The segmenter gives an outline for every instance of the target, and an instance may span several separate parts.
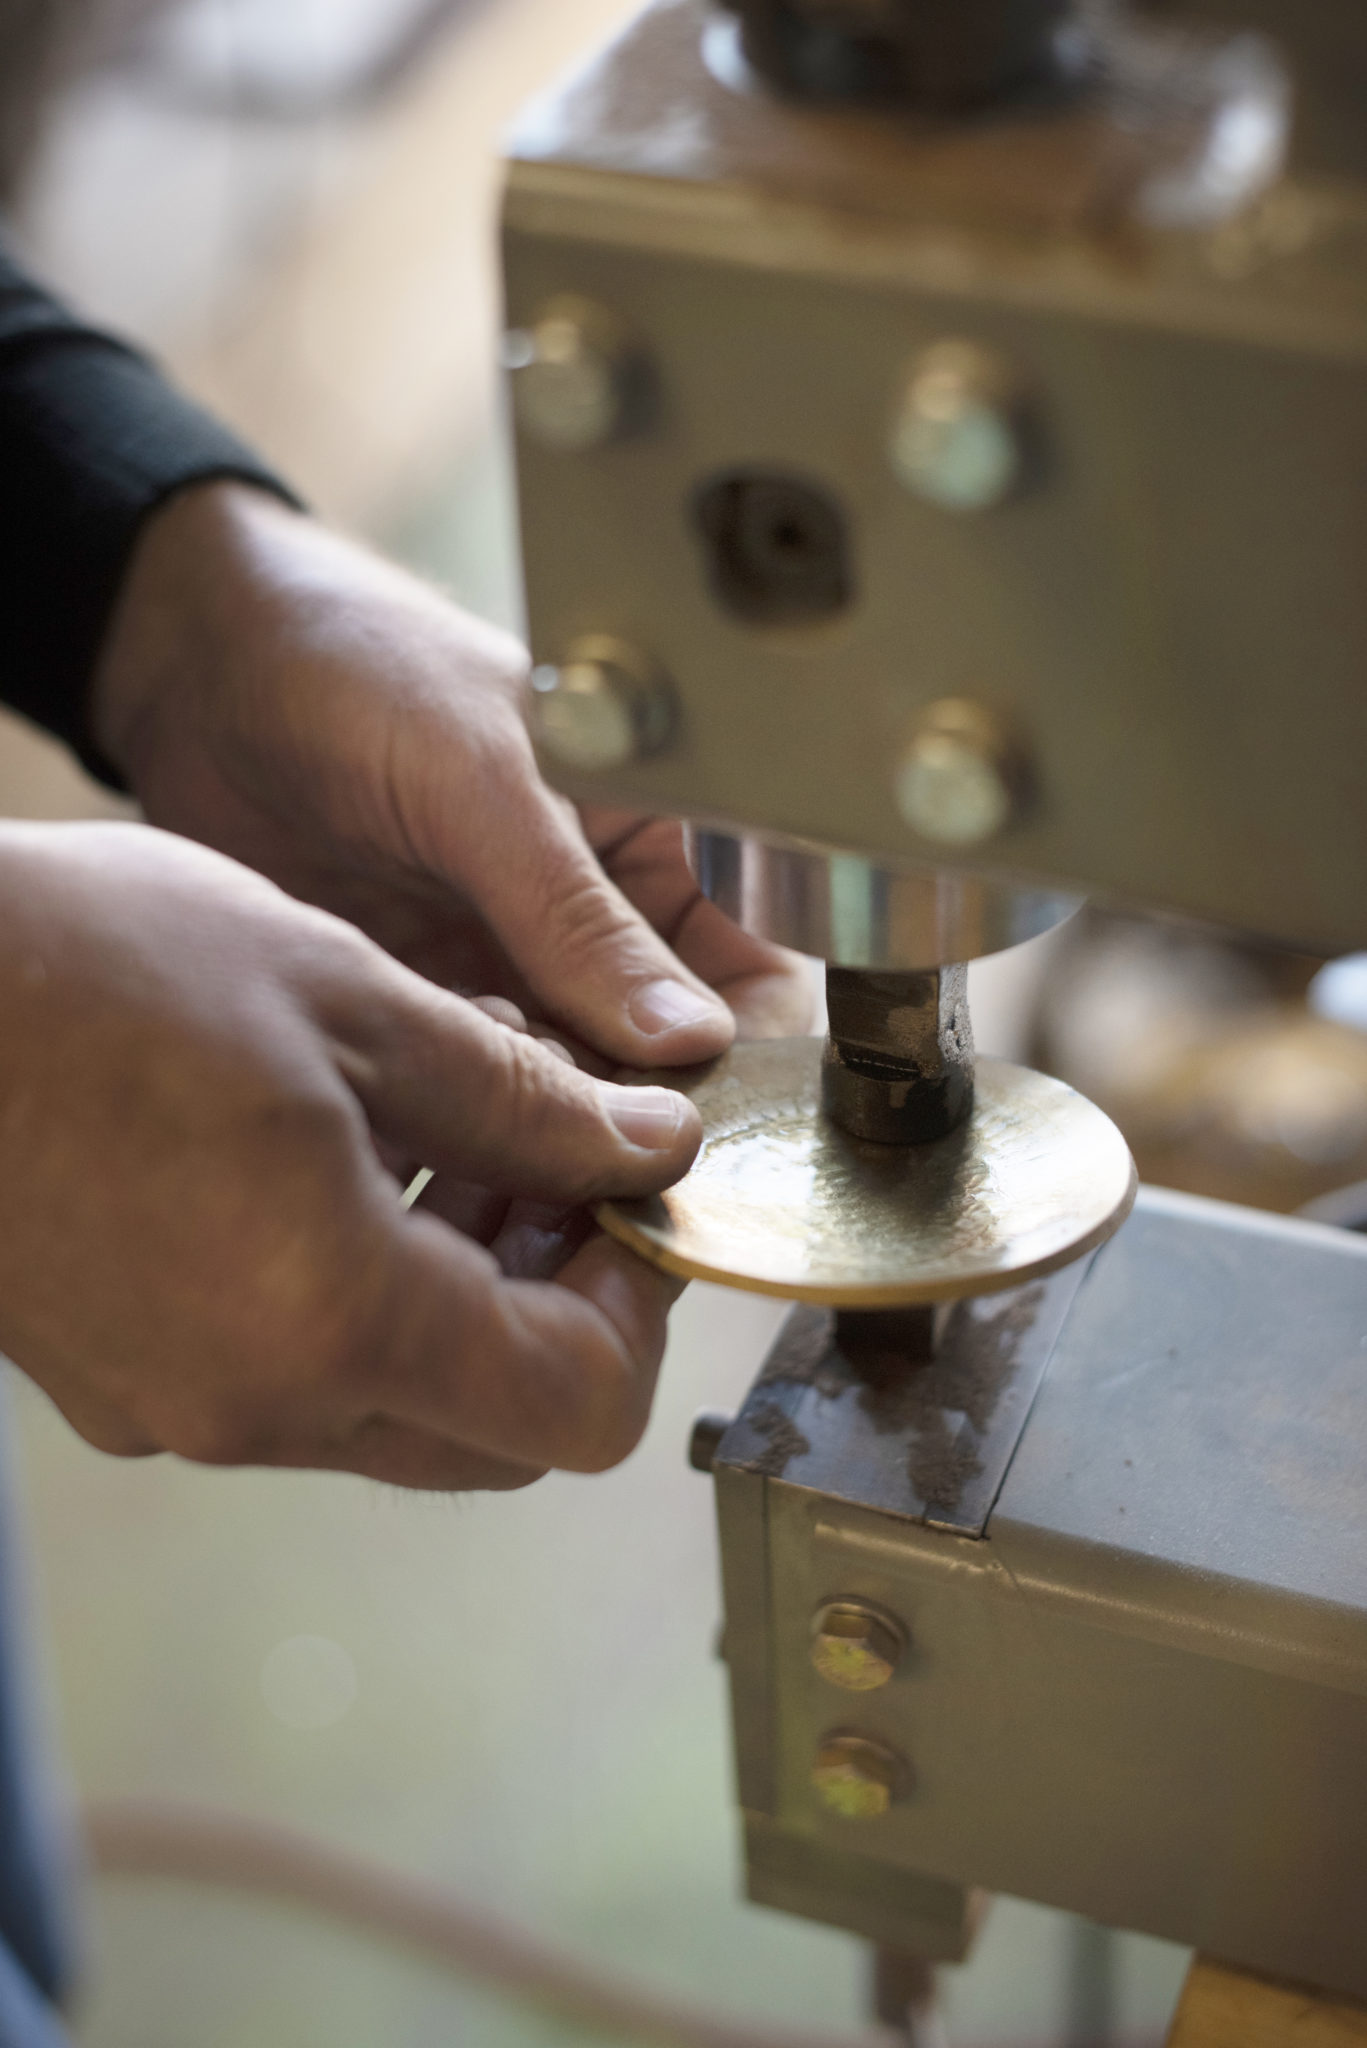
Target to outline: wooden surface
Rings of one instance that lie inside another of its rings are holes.
[[[1367,2005],[1237,1972],[1199,1959],[1188,1977],[1166,2048],[1367,2048]]]

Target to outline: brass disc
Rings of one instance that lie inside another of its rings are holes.
[[[1057,1270],[1107,1240],[1130,1211],[1137,1185],[1133,1160],[1119,1131],[1101,1111],[1062,1082],[999,1060],[979,1060],[974,1110],[959,1131],[929,1144],[900,1149],[859,1141],[844,1132],[821,1111],[821,1040],[806,1038],[741,1044],[703,1070],[653,1076],[691,1096],[702,1114],[705,1136],[691,1174],[661,1197],[601,1204],[597,1218],[609,1233],[667,1272],[796,1301],[848,1307],[897,1307],[992,1293]]]

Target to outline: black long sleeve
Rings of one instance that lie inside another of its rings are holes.
[[[297,504],[294,494],[235,436],[173,388],[148,360],[112,336],[83,324],[29,278],[0,244],[0,699],[68,742],[94,772],[113,778],[93,746],[86,724],[86,703],[93,666],[143,517],[186,484],[221,477],[249,481]]]

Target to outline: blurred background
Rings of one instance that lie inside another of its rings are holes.
[[[685,1469],[687,1427],[697,1408],[738,1403],[780,1318],[774,1305],[695,1287],[679,1310],[658,1413],[641,1452],[608,1479],[557,1479],[513,1500],[418,1501],[341,1478],[114,1465],[85,1449],[20,1377],[10,1374],[53,1719],[82,1792],[179,1794],[296,1822],[442,1883],[598,1962],[769,2022],[853,2027],[863,2018],[865,1958],[855,1942],[739,1902],[709,1485]],[[627,10],[621,0],[0,0],[0,198],[10,231],[36,268],[87,310],[142,342],[264,452],[322,514],[407,560],[482,614],[519,624],[514,511],[495,374],[497,138],[518,103]],[[1059,1070],[1120,1118],[1150,1179],[1244,1201],[1356,1219],[1359,1197],[1334,1193],[1367,1175],[1367,971],[1239,948],[1210,934],[1090,911],[1059,936],[975,969],[979,1043]],[[74,2027],[83,2048],[429,2048],[460,2039],[506,2048],[584,2039],[300,1915],[186,1889],[107,1885],[93,1896],[89,1986]],[[1161,2041],[1188,1960],[1180,1951],[1002,1900],[969,1967],[946,1976],[950,2042],[1099,2048]],[[0,815],[71,817],[117,809],[52,745],[0,714]]]

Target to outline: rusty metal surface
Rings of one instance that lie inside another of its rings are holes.
[[[910,0],[859,0],[832,7],[829,0],[722,0],[742,22],[745,57],[782,89],[829,98],[952,109],[974,108],[1008,94],[1045,92],[1075,83],[1091,64],[1093,17],[1080,20],[1073,0],[977,0],[930,8]]]
[[[907,220],[937,216],[1048,236],[1070,231],[1103,233],[1138,213],[1155,182],[1199,167],[1235,94],[1247,90],[1238,74],[1253,52],[1213,66],[1200,47],[1185,46],[1185,77],[1172,52],[1150,48],[1136,64],[1112,47],[1110,87],[1045,120],[1034,107],[984,122],[949,121],[785,101],[752,76],[739,50],[739,31],[704,0],[654,0],[598,57],[524,111],[513,138],[513,155],[522,163],[555,162],[589,171],[629,171],[662,178],[747,185],[873,216]],[[1275,156],[1261,173],[1254,153],[1245,185],[1231,192],[1230,204],[1246,201],[1277,167]]]
[[[822,1098],[827,1115],[852,1136],[885,1145],[918,1145],[944,1137],[964,1122],[972,1108],[976,1054],[967,999],[967,967],[951,965],[918,973],[883,972],[827,967],[828,1038],[822,1062]]]
[[[990,1299],[959,1302],[944,1316],[933,1357],[885,1316],[834,1315],[810,1308],[798,1308],[785,1326],[746,1403],[724,1440],[719,1462],[729,1470],[753,1473],[966,1536],[981,1537],[1087,1265],[1083,1262],[1045,1280]]]
[[[852,1308],[888,1308],[994,1293],[1057,1270],[1096,1248],[1120,1226],[1134,1199],[1136,1180],[1127,1146],[1109,1119],[1064,1084],[997,1060],[979,1064],[974,1112],[959,1129],[932,1143],[902,1150],[852,1139],[820,1112],[822,1043],[814,1038],[743,1044],[689,1078],[665,1071],[654,1078],[688,1092],[703,1114],[705,1137],[697,1163],[684,1181],[658,1198],[601,1205],[598,1218],[610,1233],[668,1272],[792,1300]]]

